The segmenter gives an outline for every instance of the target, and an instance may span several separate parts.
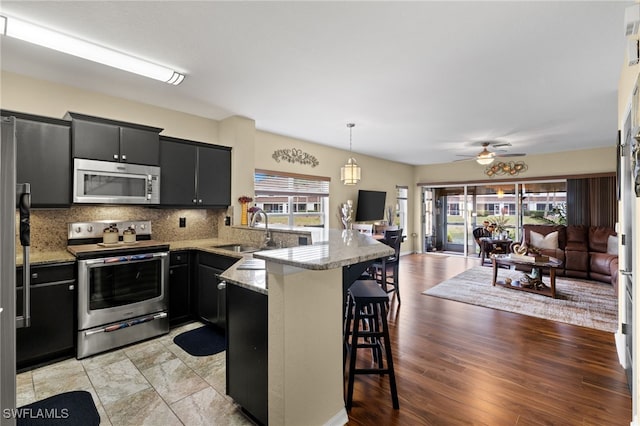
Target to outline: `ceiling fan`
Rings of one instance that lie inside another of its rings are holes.
[[[524,156],[527,154],[521,153],[502,153],[506,150],[502,149],[495,149],[491,151],[487,147],[498,148],[511,146],[511,143],[507,142],[484,142],[480,142],[479,145],[482,146],[482,151],[475,155],[464,155],[458,154],[458,155],[467,157],[471,157],[475,159],[479,164],[484,165],[488,165],[492,163],[495,158],[508,157],[513,157]]]

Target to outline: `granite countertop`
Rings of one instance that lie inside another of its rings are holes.
[[[266,272],[264,262],[258,259],[253,259],[252,254],[247,254],[242,261],[238,262],[223,272],[220,277],[227,282],[242,287],[264,294],[268,294]]]
[[[75,262],[76,258],[66,250],[44,251],[37,251],[31,250],[29,256],[30,264],[45,264],[69,262]],[[16,266],[22,266],[23,262],[23,253],[20,247],[16,252]]]
[[[358,232],[339,230],[329,230],[327,234],[328,240],[312,245],[261,251],[253,253],[240,253],[228,250],[217,248],[217,246],[232,244],[237,242],[217,238],[175,241],[163,241],[169,245],[171,251],[186,250],[198,250],[236,258],[240,260],[221,274],[221,278],[232,284],[238,285],[264,294],[268,294],[266,271],[258,259],[265,261],[283,264],[311,270],[327,270],[378,258],[394,254],[392,248]],[[31,264],[43,264],[75,261],[75,257],[67,250],[32,252],[30,256]],[[17,266],[22,265],[22,251],[17,254]]]
[[[235,242],[217,238],[211,238],[209,239],[175,241],[161,241],[162,243],[169,244],[171,251],[182,250],[200,250],[209,252],[238,258],[239,259],[243,257],[241,253],[234,252],[227,250],[216,248],[215,246],[234,244]],[[71,252],[65,249],[55,250],[32,250],[30,252],[30,263],[34,265],[67,262],[72,262],[77,259]],[[22,247],[16,248],[16,266],[22,266],[23,262]]]
[[[352,230],[346,230],[330,229],[327,235],[327,241],[317,244],[257,252],[252,255],[256,258],[271,262],[288,265],[304,269],[317,270],[328,270],[383,257],[393,255],[394,251],[391,247],[377,241],[371,237]]]

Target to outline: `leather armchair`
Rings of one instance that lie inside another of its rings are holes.
[[[580,278],[589,278],[588,274],[589,268],[589,258],[588,227],[580,225],[578,226],[570,226],[566,227],[567,239],[567,244],[565,248],[565,275]]]
[[[605,282],[612,283],[612,266],[617,269],[617,261],[618,255],[607,253],[607,249],[609,236],[616,235],[613,229],[605,227],[589,227],[589,251],[590,255],[589,272],[590,278]],[[616,264],[612,265],[615,258]]]

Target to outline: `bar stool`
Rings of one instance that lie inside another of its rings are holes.
[[[375,280],[358,280],[348,288],[348,292],[344,331],[345,358],[349,357],[348,382],[346,400],[346,407],[349,411],[352,405],[355,374],[376,374],[389,376],[392,401],[394,409],[399,409],[399,405],[391,349],[387,319],[386,305],[388,301],[388,295]],[[377,365],[370,368],[356,368],[357,350],[361,348],[371,348],[373,361]],[[386,368],[384,364],[383,358],[386,358]]]

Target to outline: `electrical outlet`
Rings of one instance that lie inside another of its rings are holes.
[[[186,217],[180,217],[179,220],[179,227],[183,228],[186,227]]]

